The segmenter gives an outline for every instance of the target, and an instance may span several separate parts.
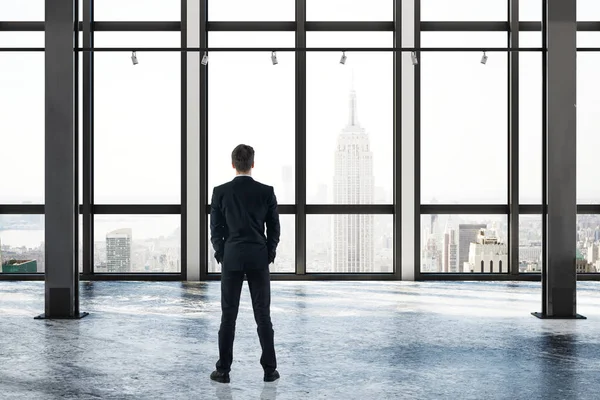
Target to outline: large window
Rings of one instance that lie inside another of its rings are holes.
[[[335,215],[308,215],[307,220],[307,272],[312,273],[393,273],[393,215],[351,214],[337,214]]]
[[[270,52],[216,52],[210,54],[209,93],[209,138],[208,142],[209,182],[209,189],[232,179],[236,174],[232,166],[231,153],[238,144],[246,144],[252,146],[255,151],[255,166],[252,174],[258,181],[275,187],[275,191],[279,204],[295,204],[295,154],[294,77],[295,61],[293,52],[281,52],[276,55],[278,64],[273,66]],[[249,34],[260,46],[264,43],[284,43],[288,46],[293,46],[293,35]],[[217,47],[226,45],[237,39],[241,43],[249,43],[243,39],[248,34],[243,33],[221,35],[215,33],[209,36],[211,45]]]
[[[99,273],[176,273],[181,271],[181,232],[180,217],[176,215],[102,215],[95,217],[94,226],[94,272]]]
[[[207,31],[192,41],[197,15],[182,22],[186,12],[198,12],[174,0],[103,0],[90,3],[95,24],[79,32],[79,47],[91,41],[95,49],[78,49],[78,157],[80,217],[79,260],[83,274],[164,274],[186,276],[187,202],[200,197],[200,211],[207,214],[212,188],[234,178],[230,152],[240,143],[250,144],[256,151],[254,178],[274,187],[280,207],[282,236],[273,272],[324,278],[355,273],[370,278],[401,277],[399,237],[394,237],[403,223],[415,223],[415,271],[417,278],[438,279],[444,274],[488,275],[539,273],[542,261],[543,81],[542,1],[519,0],[519,27],[519,49],[509,49],[514,28],[510,23],[510,0],[419,0],[414,28],[409,20],[412,7],[402,10],[401,27],[411,31],[394,32],[395,5],[407,3],[390,0],[306,0],[306,25],[295,20],[304,13],[295,0],[207,0]],[[0,20],[8,22],[0,33],[0,146],[4,168],[0,193],[0,256],[9,273],[30,271],[33,264],[16,265],[14,261],[36,260],[36,272],[44,272],[44,59],[44,1],[0,2]],[[578,273],[600,272],[598,224],[600,197],[595,151],[600,145],[594,128],[598,125],[596,93],[600,86],[594,70],[599,57],[588,49],[578,55],[577,147]],[[201,277],[217,278],[220,271],[207,238],[209,218],[202,217],[200,239]],[[590,23],[581,25],[577,38],[579,48],[600,47],[600,32]],[[578,21],[600,21],[600,8],[595,0],[577,0]],[[414,221],[401,221],[394,213],[412,195],[416,203]],[[395,50],[410,60],[408,49],[394,49],[394,35],[414,52],[414,60],[397,68]],[[411,160],[399,158],[414,137],[415,171],[407,171]],[[401,180],[415,173],[415,193],[405,193]],[[192,152],[186,140],[197,133],[201,145]],[[508,256],[518,249],[519,266],[510,266]],[[182,102],[196,94],[197,111]],[[208,46],[209,64],[196,65]],[[199,161],[201,171],[183,170]],[[510,92],[518,76],[518,97]],[[199,173],[200,191],[192,180]],[[84,2],[78,1],[80,21]],[[520,224],[517,235],[510,224]]]
[[[389,53],[346,53],[346,64],[339,63],[343,52],[314,52],[307,55],[307,202],[311,204],[392,204],[393,195],[393,55]],[[328,34],[312,33],[308,35],[308,43],[346,43],[356,39],[353,35],[332,37]],[[390,47],[392,43],[391,35],[377,33],[375,37],[363,38],[359,45]]]
[[[0,52],[0,62],[2,73],[0,73],[0,119],[1,123],[0,136],[1,163],[3,167],[2,180],[0,195],[0,204],[44,204],[44,131],[44,52]]]
[[[269,265],[270,273],[295,273],[296,269],[295,261],[296,257],[295,248],[295,217],[292,215],[280,215],[281,237],[276,252],[276,259],[274,263]],[[214,257],[214,250],[210,241],[210,228],[208,234],[209,239],[208,246],[208,274],[222,273],[221,264],[217,263]]]
[[[16,215],[4,214],[0,216],[0,273],[41,273],[45,271],[44,235],[44,215]]]
[[[507,217],[503,215],[460,215],[432,214],[421,216],[421,262],[420,269],[421,273],[463,273],[467,274],[490,273],[505,273],[509,272],[508,254]]]
[[[95,55],[94,88],[95,111],[94,118],[95,203],[101,204],[180,204],[181,184],[181,56],[175,52],[137,52],[138,65],[132,65],[131,54],[123,52],[99,52]]]
[[[503,52],[487,53],[488,60],[485,65],[480,62],[484,54],[477,52],[422,52],[421,60],[421,202],[427,204],[506,204],[508,192],[507,168],[508,158],[507,54]],[[423,38],[423,47],[435,47],[449,44],[446,34]],[[505,34],[497,33],[486,41],[491,48],[505,41]],[[481,45],[479,35],[470,34],[477,47]]]

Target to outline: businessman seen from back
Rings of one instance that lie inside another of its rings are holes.
[[[244,275],[247,279],[262,353],[260,361],[264,371],[264,382],[271,382],[279,379],[274,346],[274,335],[270,315],[270,279],[269,264],[274,262],[280,235],[280,227],[276,198],[273,187],[259,183],[251,177],[251,172],[254,167],[254,149],[250,146],[240,144],[232,151],[232,165],[236,172],[235,178],[231,181],[214,188],[211,203],[211,215],[210,219],[211,237],[215,259],[222,265],[221,284],[221,297],[222,317],[218,336],[219,346],[219,359],[216,365],[216,369],[211,375],[212,380],[223,383],[229,383],[236,321]]]

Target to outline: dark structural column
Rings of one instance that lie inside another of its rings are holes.
[[[75,9],[74,0],[46,0],[45,9],[46,16],[45,23],[45,216],[45,250],[46,260],[45,283],[45,313],[36,318],[79,318],[88,314],[79,312],[79,279],[75,256],[76,248],[77,201],[76,180],[76,149],[74,96],[75,98]]]
[[[576,5],[575,1],[553,0],[545,0],[544,25],[547,47],[546,56],[546,115],[547,120],[545,136],[546,168],[545,196],[547,211],[545,215],[547,225],[546,244],[545,248],[547,265],[544,269],[542,283],[545,287],[543,295],[543,312],[533,314],[541,318],[581,318],[576,311],[576,164]]]

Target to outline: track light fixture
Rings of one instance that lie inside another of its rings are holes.
[[[416,54],[417,53],[413,51],[412,53],[411,51],[411,55],[412,65],[414,66],[418,65],[418,58]]]
[[[272,51],[271,57],[272,63],[273,65],[277,65],[278,63],[276,52],[277,51]]]
[[[137,58],[136,52],[134,51],[133,50],[131,58],[133,65],[137,65],[139,62]]]
[[[208,53],[206,52],[204,52],[201,62],[201,64],[205,66],[207,65],[209,60],[208,55]]]
[[[340,60],[340,64],[345,65],[347,58],[345,54],[345,52],[344,50],[342,56]]]
[[[487,63],[488,57],[486,54],[485,50],[483,53],[483,55],[481,59],[481,64],[485,65]]]

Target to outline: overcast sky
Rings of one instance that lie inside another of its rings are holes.
[[[490,52],[487,65],[480,64],[481,53],[439,53],[422,53],[421,141],[422,203],[507,203],[507,54]],[[180,106],[180,54],[140,52],[138,66],[132,66],[129,53],[97,53],[95,69],[95,190],[97,203],[180,203]],[[284,185],[283,169],[295,166],[294,153],[295,107],[294,54],[278,53],[279,65],[272,66],[269,53],[211,53],[209,68],[209,183],[211,187],[231,178],[230,153],[234,146],[243,142],[256,147],[256,178],[276,187],[280,203],[292,203],[294,184]],[[347,65],[339,65],[340,53],[313,53],[307,55],[307,189],[309,203],[322,185],[332,186],[335,140],[348,121],[348,94],[353,87],[357,93],[359,122],[370,136],[374,159],[375,185],[381,189],[386,202],[392,202],[393,66],[392,53],[348,53]],[[20,53],[0,52],[0,151],[3,169],[0,203],[43,202],[44,184],[44,53]],[[600,201],[600,174],[595,160],[600,146],[598,102],[598,53],[585,53],[578,56],[578,197],[580,202]],[[521,121],[521,201],[539,202],[541,187],[541,54],[525,53],[521,55]],[[506,20],[507,0],[421,0],[423,20]],[[213,20],[294,20],[294,0],[221,0],[209,2],[209,17]],[[392,0],[351,1],[343,0],[308,0],[307,13],[308,20],[392,20]],[[96,20],[180,20],[179,3],[171,0],[96,0]],[[213,32],[208,39],[211,46],[238,46],[293,47],[295,34],[288,32],[254,33]],[[422,34],[422,46],[506,47],[506,33],[427,33]],[[104,32],[96,33],[96,46],[180,46],[180,35],[175,32],[122,33]],[[391,32],[363,33],[308,32],[308,46],[392,46]],[[0,20],[43,20],[43,0],[0,0]],[[43,46],[43,33],[0,32],[0,46]],[[578,0],[579,20],[600,20],[600,4],[593,0]],[[541,20],[541,0],[522,0],[520,13],[522,20]],[[600,33],[579,33],[579,45],[600,46]],[[522,46],[541,46],[540,33],[522,33]]]

